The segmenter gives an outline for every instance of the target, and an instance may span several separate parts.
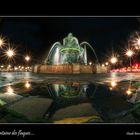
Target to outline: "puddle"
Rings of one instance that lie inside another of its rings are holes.
[[[139,120],[132,115],[135,108],[139,108],[140,90],[140,83],[137,81],[121,81],[123,82],[112,81],[108,83],[101,84],[97,83],[92,83],[85,81],[68,81],[46,80],[42,82],[40,81],[33,81],[23,80],[22,82],[12,85],[8,84],[8,85],[0,88],[0,124],[5,122],[10,123],[102,123],[106,122],[110,123],[115,122],[139,122]],[[137,110],[137,116],[139,113]],[[127,118],[127,114],[130,116]]]

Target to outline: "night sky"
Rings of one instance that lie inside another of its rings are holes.
[[[67,34],[71,32],[74,36],[78,38],[79,42],[86,41],[90,43],[94,48],[100,61],[102,61],[105,56],[106,53],[110,53],[112,48],[117,51],[121,51],[121,48],[123,48],[125,43],[126,43],[129,36],[135,31],[139,31],[140,24],[139,19],[140,18],[132,17],[1,17],[0,20],[0,34],[7,37],[10,43],[12,43],[17,44],[19,53],[23,54],[27,52],[31,53],[34,60],[36,60],[36,63],[40,63],[43,58],[45,58],[45,56],[48,52],[51,46],[54,42],[58,41],[62,42],[62,40]]]

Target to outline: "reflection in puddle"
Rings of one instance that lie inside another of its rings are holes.
[[[128,84],[126,88],[122,92],[120,87],[120,83],[113,81],[107,85],[89,83],[84,81],[65,81],[67,82],[62,81],[48,82],[48,81],[36,83],[34,82],[29,82],[28,80],[23,83],[19,83],[14,85],[8,85],[6,89],[6,94],[10,95],[9,98],[0,96],[0,99],[6,100],[11,100],[9,107],[11,109],[15,111],[19,112],[25,116],[29,117],[29,119],[38,122],[37,118],[46,122],[56,122],[62,120],[59,122],[75,122],[79,121],[83,122],[86,121],[97,122],[101,122],[102,119],[104,122],[108,122],[114,119],[117,115],[122,113],[127,110],[131,107],[129,102],[134,102],[134,98],[130,100],[127,97],[129,93],[126,94],[127,89],[131,93],[130,85],[128,89]],[[15,95],[14,99],[19,99],[15,101],[11,95]],[[92,121],[91,120],[92,117]]]
[[[14,95],[14,89],[10,86],[12,85],[8,85],[8,87],[6,89],[6,93],[4,94],[11,95],[9,96]]]
[[[26,81],[24,87],[25,85],[25,88],[29,89],[31,87],[31,83],[30,85],[29,81]]]
[[[127,95],[131,95],[132,93],[131,89],[129,89],[126,91]]]
[[[117,86],[117,82],[113,81],[111,83],[111,87],[113,88]]]
[[[64,83],[66,82],[62,82],[60,83],[51,83],[47,85],[48,91],[49,93],[52,97],[57,96],[55,97],[69,98],[73,98],[84,97],[88,96],[85,94],[87,94],[88,84],[84,83],[85,84],[78,82],[70,82]],[[95,90],[91,91],[94,92],[94,91]]]

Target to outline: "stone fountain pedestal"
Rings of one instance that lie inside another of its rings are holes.
[[[105,73],[109,72],[109,67],[103,67],[99,65],[89,65],[73,64],[62,64],[58,65],[35,65],[33,68],[33,72],[40,73],[44,73],[59,74],[85,74],[100,73]]]

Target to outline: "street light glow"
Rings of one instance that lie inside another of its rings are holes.
[[[0,47],[4,46],[6,41],[5,37],[4,37],[0,35]]]
[[[111,87],[116,87],[117,85],[118,84],[114,81],[111,82]]]
[[[104,64],[107,66],[110,64],[107,62]]]
[[[26,61],[29,61],[30,59],[29,55],[28,57],[27,55],[25,58]]]
[[[129,89],[126,91],[127,95],[131,95],[132,93],[130,89]]]
[[[15,55],[15,52],[11,49],[9,49],[6,53],[9,58],[10,58]]]
[[[0,47],[3,45],[3,41],[4,40],[0,39]]]
[[[117,63],[118,59],[116,57],[112,57],[110,60],[111,63],[113,64]]]
[[[92,62],[89,62],[89,65],[92,65]]]
[[[132,50],[128,50],[127,49],[126,54],[128,57],[132,57],[134,53]]]

